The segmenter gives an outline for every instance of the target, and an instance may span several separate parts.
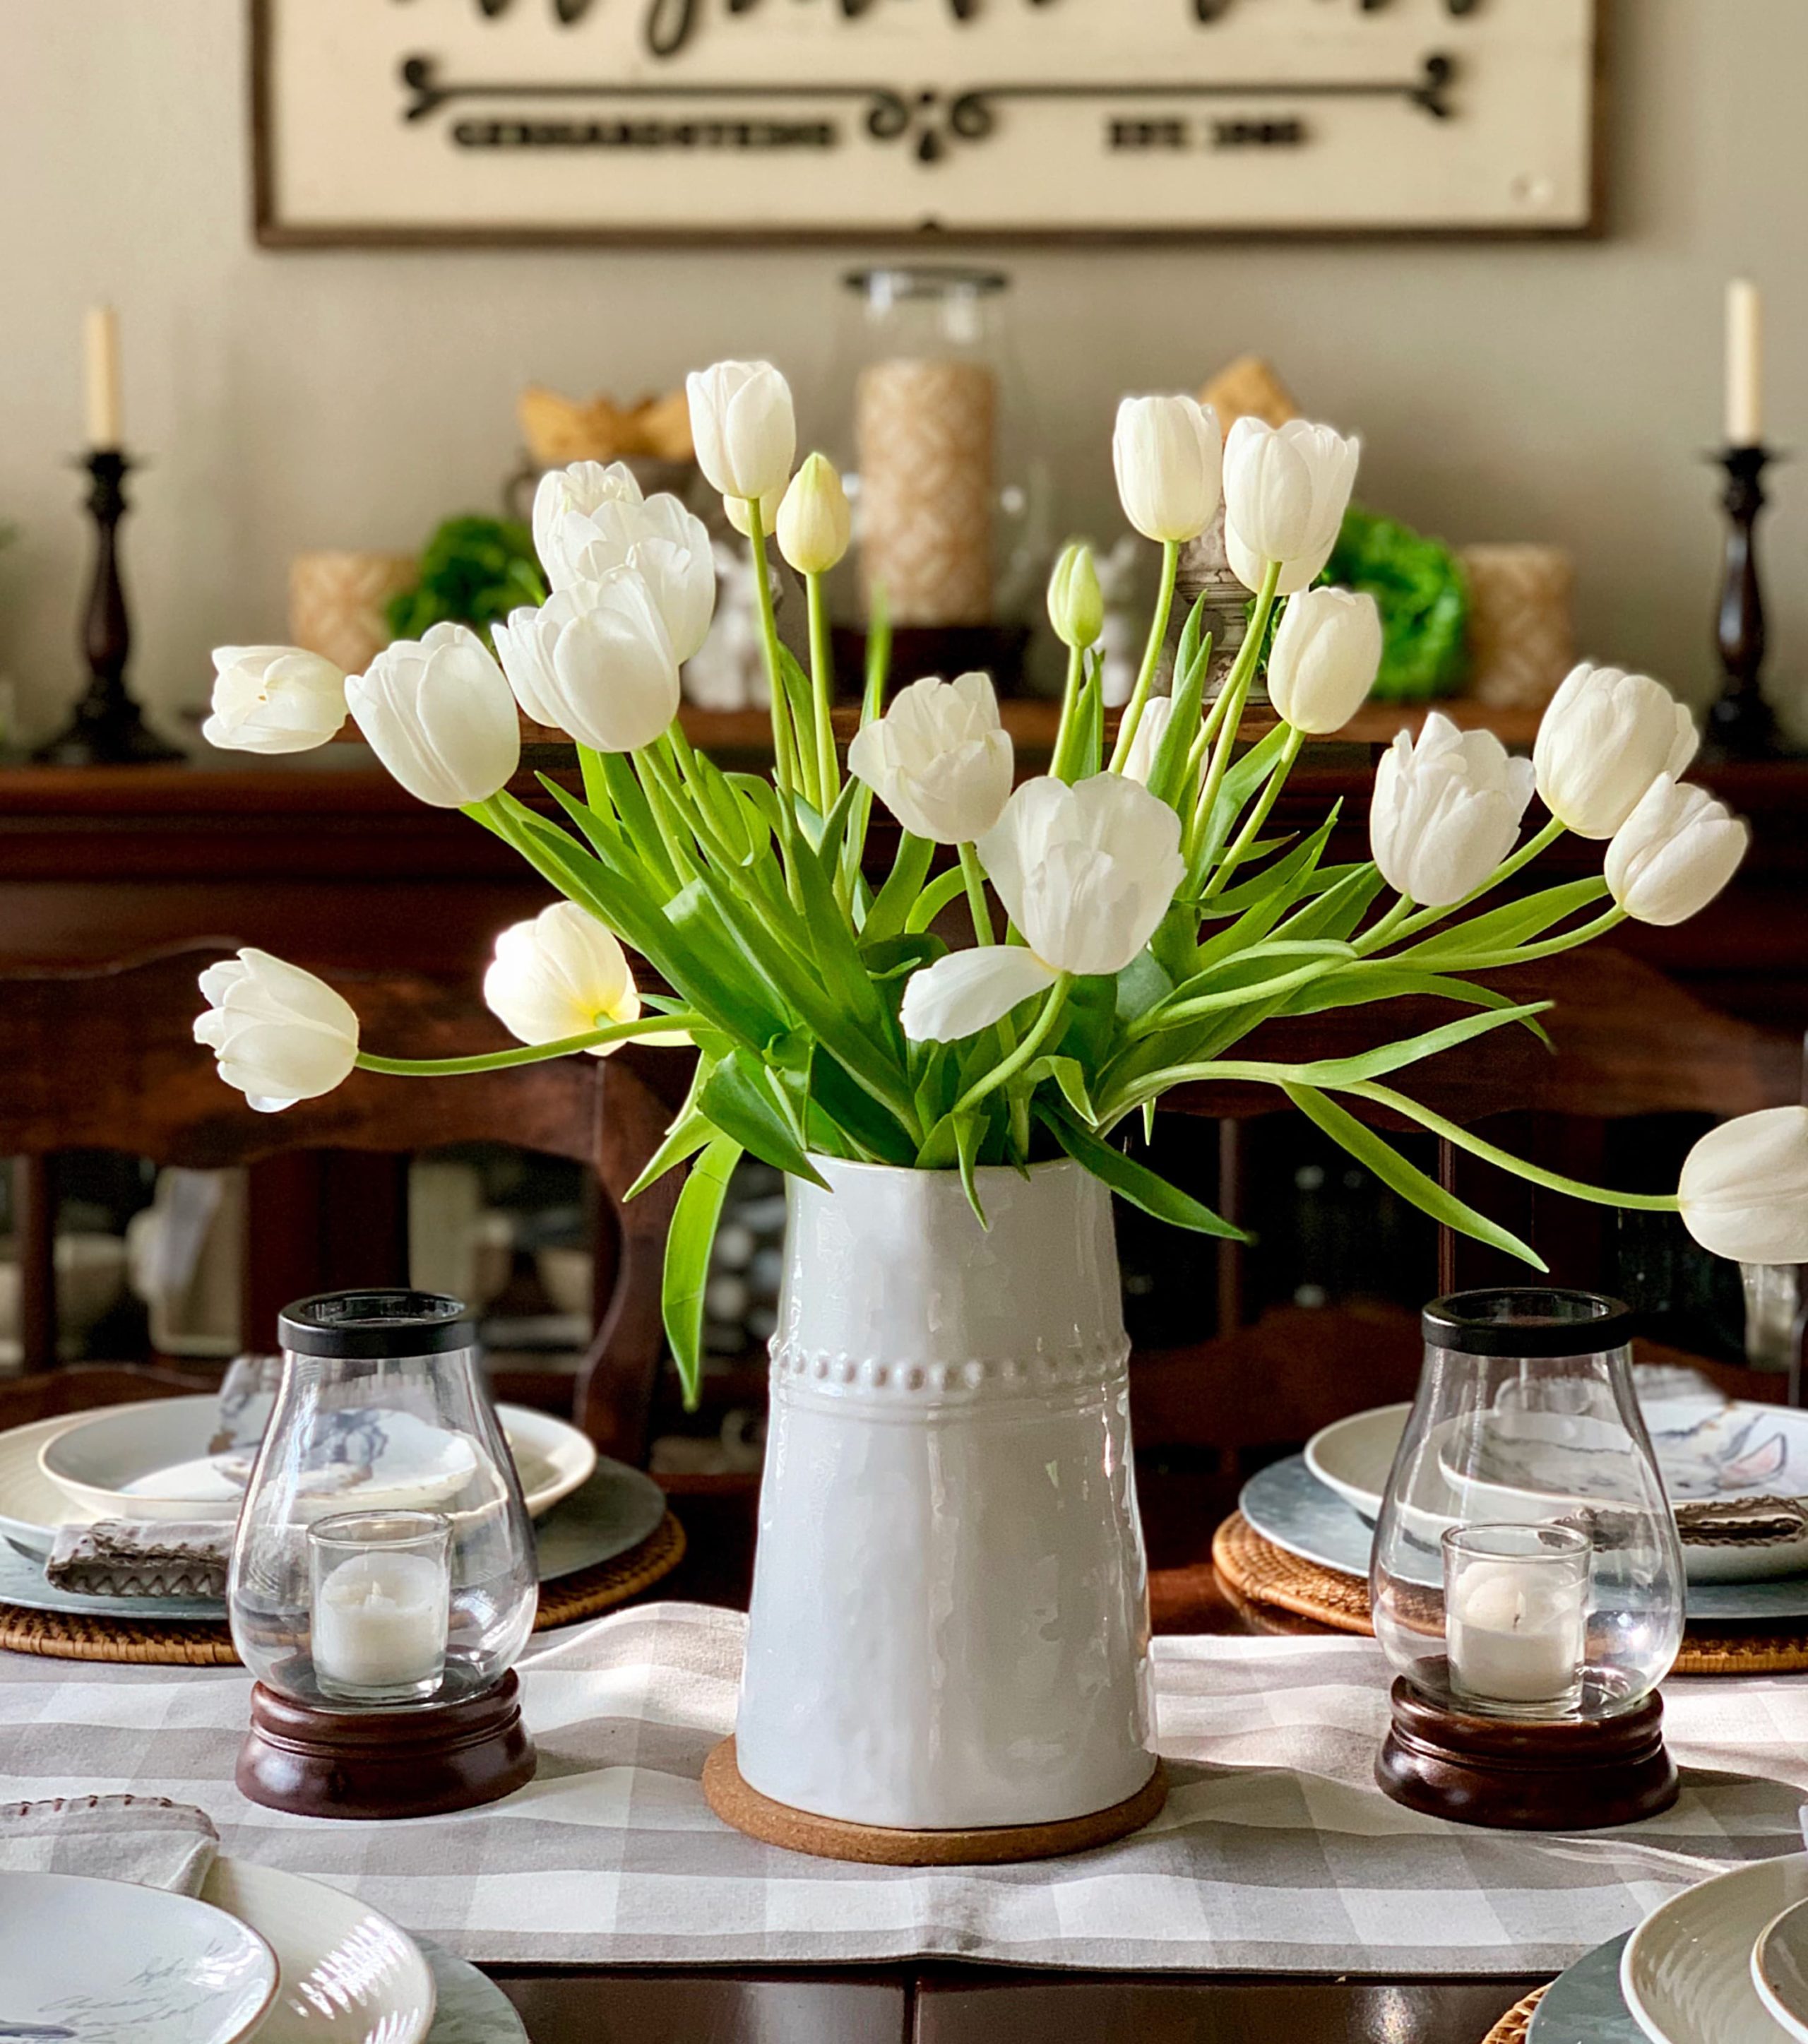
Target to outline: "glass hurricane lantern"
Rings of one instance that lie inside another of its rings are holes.
[[[255,1678],[251,1731],[238,1761],[237,1784],[251,1800],[303,1814],[374,1817],[425,1815],[495,1799],[532,1779],[535,1758],[521,1719],[514,1663],[532,1631],[538,1596],[533,1532],[512,1457],[479,1373],[474,1324],[460,1301],[406,1289],[324,1294],[294,1304],[280,1317],[283,1374],[241,1509],[228,1582],[228,1615],[236,1649]]]
[[[1684,1575],[1676,1527],[1633,1389],[1630,1346],[1634,1316],[1618,1301],[1584,1292],[1514,1287],[1448,1295],[1424,1311],[1424,1368],[1377,1521],[1369,1585],[1375,1633],[1395,1670],[1392,1727],[1376,1769],[1381,1786],[1398,1801],[1463,1821],[1524,1828],[1581,1828],[1620,1823],[1668,1807],[1677,1778],[1663,1743],[1658,1685],[1674,1662],[1683,1628]]]

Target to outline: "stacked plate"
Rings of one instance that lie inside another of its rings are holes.
[[[526,2034],[505,1997],[473,1968],[413,1938],[384,1916],[335,1888],[246,1862],[217,1861],[198,1900],[113,1881],[40,1873],[0,1873],[0,2038],[58,2044],[236,2044],[254,2034],[261,2044],[512,2044]]]
[[[1808,1616],[1808,1412],[1728,1400],[1691,1374],[1665,1374],[1662,1385],[1646,1387],[1641,1404],[1669,1494],[1683,1529],[1689,1616],[1702,1620],[1771,1621]],[[1303,1452],[1265,1468],[1246,1486],[1239,1506],[1254,1531],[1285,1550],[1335,1572],[1366,1577],[1375,1523],[1410,1408],[1402,1404],[1359,1413],[1324,1429]],[[1695,1522],[1715,1508],[1771,1500],[1778,1508],[1745,1539],[1720,1525],[1711,1540],[1695,1537]],[[1511,1488],[1514,1470],[1504,1466],[1499,1473],[1503,1493]]]
[[[224,1619],[224,1604],[206,1597],[89,1596],[50,1583],[44,1567],[60,1527],[106,1519],[230,1523],[236,1518],[251,1462],[243,1449],[213,1452],[219,1404],[202,1396],[148,1401],[56,1418],[0,1433],[0,1603],[26,1608],[162,1623]],[[499,1412],[535,1524],[541,1580],[555,1580],[616,1558],[649,1537],[664,1517],[664,1495],[646,1474],[599,1457],[589,1440],[570,1424],[527,1408],[505,1405]],[[360,1474],[359,1502],[427,1508],[457,1489],[465,1473],[455,1437],[393,1414],[378,1433],[383,1446]]]
[[[1662,1904],[1632,1935],[1612,1940],[1570,1969],[1550,1988],[1532,2019],[1526,2044],[1808,2044],[1808,1856],[1798,1854],[1748,1865],[1705,1882]]]

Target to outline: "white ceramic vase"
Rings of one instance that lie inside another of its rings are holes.
[[[943,1829],[1054,1823],[1110,1808],[1137,1794],[1152,1775],[1146,1579],[1130,1453],[1125,1332],[1108,1193],[1071,1162],[977,1174],[988,1229],[973,1216],[957,1174],[816,1160],[831,1191],[790,1182],[785,1279],[772,1349],[771,1415],[736,1752],[743,1778],[766,1797],[823,1816],[887,1828]]]

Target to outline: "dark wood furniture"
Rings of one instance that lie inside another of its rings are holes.
[[[676,1185],[669,1180],[628,1204],[623,1197],[656,1147],[671,1114],[669,1092],[684,1076],[662,1072],[658,1053],[628,1049],[607,1060],[580,1058],[452,1079],[393,1080],[359,1071],[332,1094],[274,1115],[257,1113],[217,1078],[211,1057],[193,1042],[198,974],[224,947],[179,948],[136,965],[109,969],[12,971],[0,976],[0,1155],[14,1157],[21,1217],[21,1313],[29,1369],[54,1364],[54,1273],[49,1228],[56,1153],[85,1147],[120,1148],[160,1163],[250,1166],[245,1336],[251,1345],[273,1346],[276,1312],[291,1297],[349,1283],[404,1282],[406,1239],[402,1170],[409,1154],[451,1143],[500,1140],[585,1164],[600,1186],[605,1241],[596,1335],[577,1388],[576,1417],[607,1451],[631,1462],[644,1460],[651,1394],[665,1348],[658,1304],[663,1243]],[[501,1031],[466,986],[408,970],[365,969],[332,976],[357,1010],[368,1042],[406,1042],[419,1056],[455,1056],[497,1047]],[[335,1175],[342,1159],[389,1158],[386,1173]]]

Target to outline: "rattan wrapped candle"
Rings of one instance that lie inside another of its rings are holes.
[[[992,617],[993,511],[997,385],[991,370],[974,361],[902,358],[873,363],[862,372],[856,390],[856,436],[861,486],[861,567],[868,603],[882,589],[894,622],[904,626],[982,625]]]

